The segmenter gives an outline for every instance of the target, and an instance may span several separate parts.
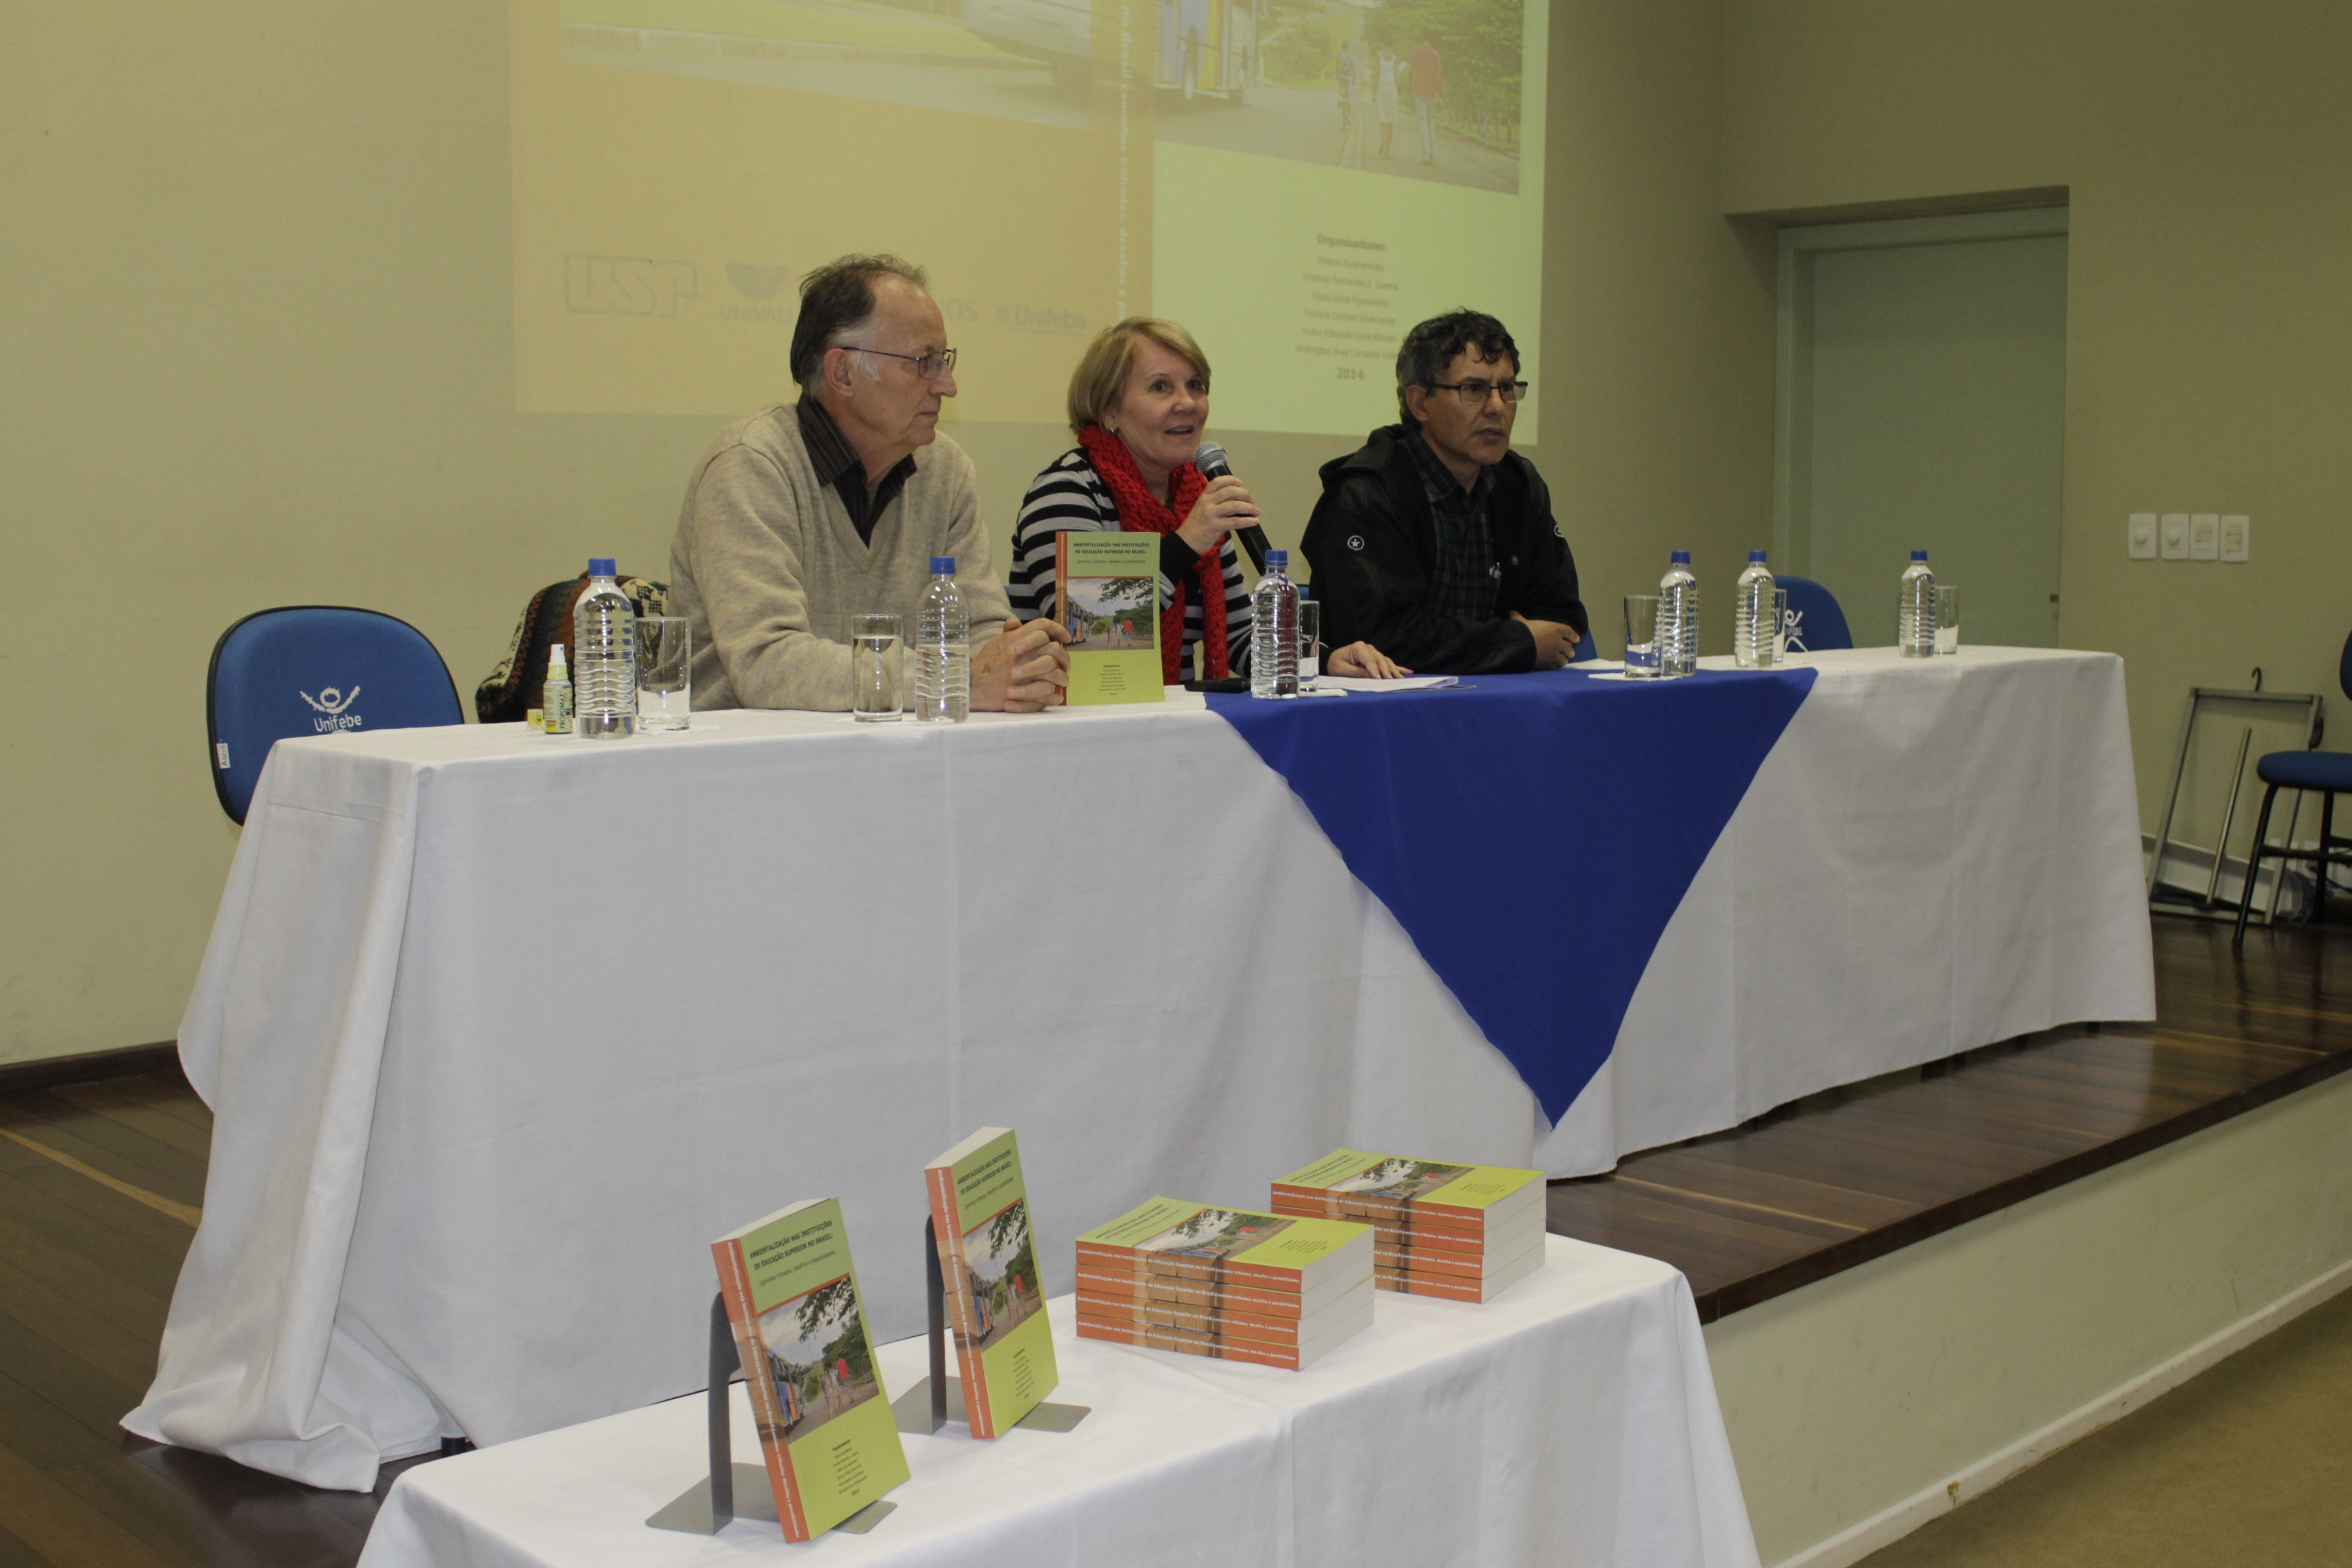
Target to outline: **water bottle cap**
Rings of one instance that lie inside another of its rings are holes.
[[[1764,563],[1767,559],[1767,552],[1762,550],[1750,550],[1748,558],[1751,563]]]
[[[1910,552],[1910,559],[1914,562],[1926,562],[1928,558],[1928,552],[1925,550],[1916,549]]]
[[[616,575],[615,558],[599,557],[591,557],[588,563],[588,575],[594,577],[602,576],[608,577]]]
[[[1265,553],[1266,567],[1269,572],[1286,571],[1287,554],[1286,550],[1270,549]]]
[[[1690,552],[1686,550],[1673,550],[1670,556],[1670,563],[1676,564],[1687,564],[1690,560]]]
[[[956,569],[955,558],[951,556],[934,555],[930,558],[929,570],[933,575],[952,575]]]

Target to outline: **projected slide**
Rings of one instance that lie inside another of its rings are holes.
[[[1350,435],[1394,418],[1391,367],[1401,332],[1415,320],[1465,303],[1501,316],[1525,346],[1539,342],[1544,6],[1524,0],[511,0],[518,405],[528,411],[735,415],[792,395],[786,357],[801,273],[846,250],[889,250],[926,264],[961,357],[951,419],[1059,423],[1068,375],[1085,339],[1124,314],[1159,313],[1188,325],[1213,360],[1220,427]],[[1532,441],[1538,407],[1530,395],[1517,429]]]

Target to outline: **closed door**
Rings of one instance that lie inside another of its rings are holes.
[[[2057,643],[2063,421],[2066,243],[2063,209],[1783,230],[1780,537],[1788,570],[1822,582],[1842,602],[1858,647],[1895,641],[1897,581],[1913,548],[1927,548],[1939,581],[1960,587],[1966,643],[2042,647]]]

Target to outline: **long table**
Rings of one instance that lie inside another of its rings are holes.
[[[1627,1005],[1613,1052],[1556,1125],[1279,774],[1198,700],[932,727],[858,727],[841,715],[699,714],[689,732],[600,745],[493,726],[344,735],[280,743],[263,775],[180,1038],[184,1062],[217,1117],[204,1218],[173,1300],[155,1384],[127,1426],[322,1486],[367,1487],[379,1462],[460,1434],[488,1445],[647,1405],[699,1384],[709,1239],[794,1196],[841,1195],[881,1335],[919,1329],[920,1164],[980,1124],[1020,1127],[1049,1289],[1066,1289],[1075,1233],[1156,1193],[1256,1205],[1270,1177],[1341,1144],[1589,1172],[1632,1150],[1723,1127],[1795,1096],[2065,1021],[2153,1015],[2120,662],[2102,655],[1972,649],[1955,660],[1814,655],[1812,686],[1697,868]],[[1650,702],[1642,687],[1591,682],[1579,700]],[[1475,700],[1433,693],[1323,700],[1335,705]],[[1559,692],[1582,675],[1520,679],[1560,711]]]
[[[691,1568],[756,1561],[825,1563],[831,1568],[936,1568],[996,1561],[1272,1568],[1609,1563],[1622,1568],[1754,1568],[1757,1557],[1686,1283],[1657,1262],[1553,1237],[1544,1268],[1483,1306],[1377,1293],[1373,1326],[1299,1373],[1076,1339],[1070,1297],[1047,1303],[1063,1380],[1053,1396],[1092,1412],[1067,1435],[1013,1429],[993,1442],[974,1441],[959,1424],[904,1440],[912,1478],[889,1495],[897,1509],[868,1534],[830,1533],[805,1546],[786,1545],[775,1523],[741,1520],[712,1538],[651,1530],[642,1522],[706,1471],[705,1401],[693,1396],[405,1470],[381,1508],[360,1568]],[[924,1345],[908,1340],[877,1352],[886,1389],[902,1391],[923,1374]],[[736,1386],[731,1427],[739,1463],[759,1462],[745,1396]]]

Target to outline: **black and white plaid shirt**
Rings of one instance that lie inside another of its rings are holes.
[[[1402,443],[1419,471],[1433,513],[1437,548],[1428,606],[1440,614],[1472,622],[1493,619],[1500,574],[1488,530],[1487,505],[1496,483],[1491,468],[1482,466],[1475,484],[1466,491],[1418,432]]]

